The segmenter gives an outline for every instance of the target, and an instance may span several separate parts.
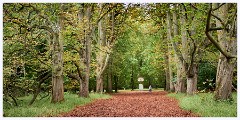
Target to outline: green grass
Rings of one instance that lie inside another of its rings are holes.
[[[200,93],[196,95],[192,96],[187,96],[184,94],[179,93],[177,94],[174,93],[168,94],[168,96],[173,97],[179,100],[180,107],[185,110],[190,110],[195,113],[203,117],[237,117],[237,92],[233,93],[233,101],[223,101],[225,102],[214,101],[213,96],[214,96],[213,93]]]
[[[83,105],[91,102],[95,99],[106,99],[111,97],[110,95],[104,94],[91,93],[90,96],[90,98],[83,98],[77,97],[79,96],[75,94],[65,93],[64,96],[65,101],[60,103],[55,103],[57,104],[50,103],[50,98],[45,98],[41,100],[37,100],[30,106],[28,106],[29,101],[32,99],[32,96],[27,96],[19,98],[18,102],[19,106],[18,107],[12,106],[10,106],[5,103],[3,105],[4,116],[7,117],[36,117],[51,116],[55,116],[59,114],[60,113],[69,111],[78,105]]]

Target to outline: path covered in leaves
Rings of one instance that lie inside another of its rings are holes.
[[[97,100],[89,104],[82,106],[78,106],[74,109],[73,110],[68,112],[69,113],[63,113],[59,116],[66,117],[193,117],[198,116],[188,111],[183,110],[179,108],[178,102],[176,99],[166,96],[167,93],[163,91],[157,92],[141,92],[138,91],[134,92],[130,92],[113,94],[113,97],[109,99],[105,99]]]

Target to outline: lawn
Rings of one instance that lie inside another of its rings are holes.
[[[224,102],[214,101],[213,97],[215,95],[212,93],[198,93],[197,95],[191,96],[187,96],[186,94],[180,93],[177,94],[173,93],[167,95],[175,98],[179,100],[179,103],[181,108],[186,110],[190,110],[193,112],[198,114],[203,117],[237,117],[237,92],[233,93],[233,101],[222,101]]]
[[[28,106],[29,101],[32,99],[32,96],[27,96],[19,98],[18,102],[19,106],[17,107],[8,105],[4,101],[3,106],[4,117],[38,117],[51,116],[55,116],[59,114],[60,113],[69,111],[78,105],[83,105],[91,102],[95,99],[106,99],[111,97],[110,95],[104,94],[91,93],[90,96],[90,98],[81,98],[77,96],[79,95],[69,93],[65,93],[64,96],[65,101],[61,103],[55,103],[57,104],[50,103],[50,98],[45,98],[41,100],[37,100],[30,106]]]

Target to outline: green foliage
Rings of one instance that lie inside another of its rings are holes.
[[[3,61],[3,87],[4,99],[12,102],[11,96],[15,97],[20,107],[9,106],[4,100],[4,107],[5,116],[53,116],[62,111],[68,111],[76,105],[86,103],[95,98],[108,97],[95,94],[91,94],[89,99],[77,98],[77,95],[65,94],[65,102],[56,104],[50,104],[48,99],[38,100],[32,106],[26,107],[32,97],[31,96],[40,80],[45,76],[44,73],[52,69],[52,50],[53,45],[51,35],[49,30],[43,29],[39,26],[44,26],[54,30],[58,24],[60,14],[64,16],[62,34],[64,51],[63,55],[64,73],[64,90],[70,92],[75,93],[79,91],[79,82],[74,78],[70,78],[68,73],[78,75],[77,64],[82,72],[85,67],[82,58],[83,43],[85,34],[84,29],[84,23],[79,22],[79,11],[82,4],[76,3],[61,4],[55,3],[41,3],[27,4],[13,3],[15,4],[3,3]],[[169,63],[172,67],[173,74],[176,72],[176,62],[173,49],[167,52],[168,42],[166,34],[167,30],[165,26],[166,20],[166,13],[169,9],[169,4],[162,3],[140,4],[130,4],[116,3],[116,7],[112,10],[115,14],[113,34],[111,37],[111,23],[110,14],[105,18],[107,35],[106,40],[114,43],[110,46],[114,49],[109,50],[111,62],[107,68],[111,73],[113,87],[116,83],[113,81],[118,78],[117,87],[121,89],[131,89],[132,79],[134,80],[133,86],[136,90],[138,86],[137,78],[141,76],[146,80],[143,83],[146,89],[151,83],[153,88],[160,88],[165,87],[165,71],[166,67],[164,54],[170,54],[172,57]],[[208,4],[194,4],[199,10],[194,9],[189,3],[184,3],[179,6],[185,5],[186,11],[179,10],[178,17],[187,14],[186,19],[187,23],[184,25],[179,25],[179,34],[181,30],[189,30],[191,32],[191,40],[189,34],[187,34],[189,44],[187,52],[192,53],[194,42],[198,50],[194,57],[194,62],[205,61],[199,64],[198,89],[205,92],[210,90],[214,90],[215,86],[216,65],[219,54],[218,50],[212,45],[205,48],[208,43],[205,34],[206,11],[208,8]],[[98,31],[96,22],[100,16],[109,10],[113,4],[104,4],[102,12],[96,3],[89,3],[84,6],[92,5],[93,9],[91,21],[91,26],[96,27],[91,36],[92,45],[90,78],[89,83],[89,92],[96,89],[95,69],[97,64],[96,58],[97,48]],[[197,96],[189,97],[184,97],[183,102],[187,109],[193,106],[196,103],[187,104],[188,101],[194,102],[194,100],[205,104],[210,108],[212,104],[226,106],[225,103],[217,103],[210,100],[210,94],[200,94]],[[51,76],[42,83],[41,93],[48,93],[51,89]],[[183,46],[181,44],[181,34],[173,37],[173,42],[178,42],[178,46],[181,52]],[[235,88],[237,83],[237,70],[235,69],[233,81]],[[105,89],[107,82],[107,69],[103,74]],[[218,112],[216,116],[224,116],[227,112],[222,114]],[[234,112],[235,108],[233,106],[233,112],[228,115],[235,116]],[[214,112],[214,107],[207,112]],[[171,81],[176,82],[176,76]],[[216,32],[212,35],[216,38]],[[186,56],[190,59],[190,53]],[[189,59],[185,61],[189,64]],[[177,97],[182,97],[179,93]]]
[[[213,97],[215,95],[212,93],[198,93],[197,95],[191,96],[186,96],[185,94],[177,93],[179,94],[172,93],[170,94],[168,94],[168,96],[173,97],[179,100],[180,104],[180,107],[186,110],[190,110],[195,113],[203,117],[237,117],[237,93],[233,93],[233,101],[222,101],[224,102],[214,101]]]
[[[4,116],[7,117],[39,117],[56,116],[61,113],[63,112],[67,112],[74,108],[75,106],[82,105],[89,103],[96,99],[107,99],[111,97],[110,95],[104,94],[91,93],[90,96],[90,98],[79,98],[78,95],[69,93],[65,93],[64,95],[65,101],[61,103],[58,103],[54,104],[50,103],[50,99],[49,97],[42,99],[41,101],[39,97],[34,104],[30,106],[28,106],[28,104],[32,97],[32,95],[19,98],[20,102],[18,107],[9,106],[5,101],[3,104]]]
[[[198,90],[205,92],[206,91],[214,91],[215,89],[216,73],[217,69],[216,66],[208,62],[203,62],[199,64],[199,68],[198,81],[198,85],[197,83]]]
[[[119,86],[122,86],[127,89],[130,89],[132,85],[131,80],[132,74],[133,72],[134,88],[138,88],[138,83],[137,79],[141,76],[146,80],[143,83],[144,87],[148,88],[149,84],[152,84],[152,86],[157,88],[165,86],[165,75],[163,67],[164,60],[163,57],[164,53],[161,48],[162,41],[160,35],[162,34],[158,30],[158,26],[155,26],[153,21],[149,20],[143,23],[140,21],[133,22],[133,15],[126,20],[132,24],[128,24],[124,27],[126,28],[123,36],[117,40],[117,42],[114,47],[113,53],[111,57],[113,58],[113,70],[114,74],[118,75],[120,79],[119,82]]]

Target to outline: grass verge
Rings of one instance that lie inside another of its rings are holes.
[[[203,117],[237,117],[237,92],[233,93],[233,101],[222,101],[224,102],[215,101],[213,98],[214,94],[212,93],[198,93],[197,95],[191,96],[187,96],[186,94],[180,93],[177,94],[173,93],[168,94],[168,96],[173,97],[179,100],[180,107],[185,110],[190,110],[193,112],[198,114]]]
[[[81,98],[77,96],[79,95],[68,93],[64,93],[64,97],[65,101],[60,103],[55,103],[57,104],[50,103],[50,98],[45,98],[41,100],[37,100],[30,106],[28,106],[28,104],[32,98],[32,96],[27,96],[19,98],[18,102],[19,106],[18,107],[12,106],[10,106],[5,103],[3,103],[3,107],[4,117],[37,117],[52,116],[56,116],[60,113],[69,111],[78,105],[83,105],[91,102],[95,99],[106,99],[111,97],[110,95],[104,94],[91,93],[89,98]]]

